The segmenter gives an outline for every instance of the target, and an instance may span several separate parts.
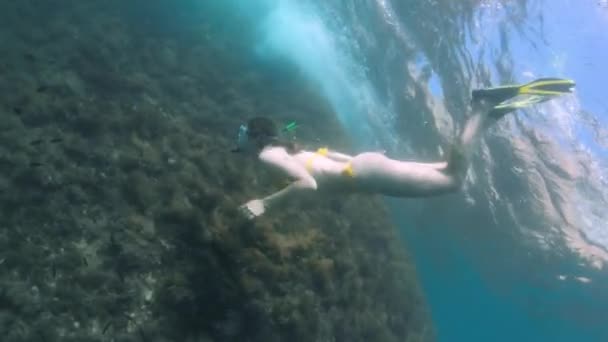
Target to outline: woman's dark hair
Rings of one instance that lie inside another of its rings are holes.
[[[288,153],[295,153],[300,149],[293,142],[282,140],[279,135],[280,133],[275,124],[272,120],[266,117],[254,117],[247,122],[247,134],[248,138],[254,145],[256,149],[260,150],[267,146],[281,146],[287,149]]]

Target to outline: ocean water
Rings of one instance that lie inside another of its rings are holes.
[[[360,150],[382,149],[399,158],[439,159],[443,147],[461,125],[470,90],[479,87],[532,80],[539,77],[566,77],[578,81],[577,94],[515,114],[490,131],[479,149],[464,193],[437,200],[390,200],[394,220],[402,232],[404,243],[411,249],[429,301],[439,341],[600,341],[608,339],[604,317],[608,317],[607,275],[605,271],[608,244],[604,210],[606,203],[606,106],[600,89],[594,89],[607,74],[602,62],[608,52],[606,3],[588,1],[397,1],[385,0],[332,2],[326,1],[267,1],[267,13],[259,19],[260,38],[258,48],[260,55],[283,55],[296,64],[323,93]]]
[[[579,0],[312,0],[56,1],[6,1],[0,4],[0,36],[4,42],[0,65],[0,208],[0,336],[12,341],[608,341],[608,241],[607,186],[608,106],[601,81],[608,76],[608,2]],[[274,213],[252,224],[238,215],[237,205],[265,191],[265,171],[230,151],[239,125],[250,116],[267,115],[281,122],[298,121],[297,140],[305,144],[343,148],[351,153],[380,150],[397,159],[435,161],[443,159],[447,147],[464,123],[472,89],[509,83],[522,83],[541,77],[565,77],[577,81],[576,93],[515,113],[488,130],[476,151],[463,192],[427,199],[366,198],[315,200]]]

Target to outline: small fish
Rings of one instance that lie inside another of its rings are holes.
[[[52,273],[52,277],[55,278],[56,278],[56,267],[54,263],[53,262],[51,269]]]
[[[51,140],[48,142],[53,143],[59,143],[63,141],[63,139],[58,137],[56,138],[49,139]]]
[[[39,145],[44,141],[41,139],[37,139],[32,141],[31,140],[30,145]]]
[[[35,90],[39,93],[46,91],[48,88],[47,86],[43,85],[40,86]]]
[[[39,167],[43,166],[43,164],[39,162],[31,162],[30,165],[30,167]]]
[[[83,257],[82,260],[84,265],[88,267],[89,265],[87,260],[86,257]]]
[[[13,107],[13,112],[18,115],[21,115],[22,113],[22,109],[18,107]]]

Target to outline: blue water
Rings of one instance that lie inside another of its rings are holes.
[[[608,107],[602,96],[605,90],[599,82],[608,76],[604,65],[608,55],[608,9],[593,1],[558,0],[546,1],[465,1],[461,2],[376,0],[330,3],[319,1],[234,1],[234,10],[250,13],[258,36],[255,52],[259,59],[282,57],[297,65],[328,99],[340,121],[354,139],[359,150],[382,148],[398,158],[439,158],[438,147],[445,134],[433,120],[434,103],[443,103],[456,126],[463,121],[463,109],[471,88],[506,82],[522,82],[545,76],[568,77],[578,81],[577,95],[556,104],[522,113],[490,134],[485,145],[496,165],[480,157],[475,161],[476,180],[471,183],[465,195],[454,195],[438,200],[393,200],[388,202],[405,243],[413,255],[429,303],[440,341],[608,341],[608,328],[601,317],[608,317],[608,279],[603,260],[608,243],[602,210],[605,206],[605,179],[594,179],[594,189],[563,193],[566,202],[581,201],[575,208],[583,223],[551,222],[528,213],[536,199],[511,168],[510,144],[505,142],[532,127],[565,147],[560,156],[576,159],[581,149],[604,171],[606,147],[598,137],[605,133],[602,128],[608,115]],[[575,242],[566,238],[572,229],[586,238]],[[531,144],[531,151],[550,160],[558,155],[548,155]],[[489,186],[497,199],[488,201]],[[561,186],[548,186],[549,191],[560,191]],[[588,112],[592,120],[580,116],[582,111]],[[576,186],[587,189],[583,178]],[[521,193],[510,193],[511,189],[521,189]]]

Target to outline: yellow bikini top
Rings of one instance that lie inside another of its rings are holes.
[[[329,152],[328,148],[326,147],[322,147],[324,148],[320,148],[316,151],[314,155],[307,159],[306,164],[306,169],[310,172],[312,172],[312,166],[314,159],[318,156],[326,156]],[[341,172],[342,175],[350,177],[354,177],[354,172],[350,161],[349,161]]]

